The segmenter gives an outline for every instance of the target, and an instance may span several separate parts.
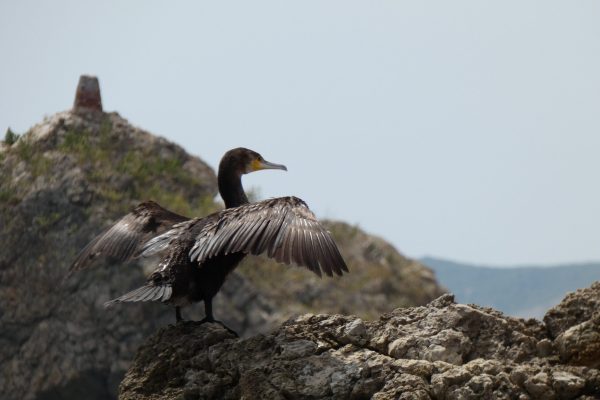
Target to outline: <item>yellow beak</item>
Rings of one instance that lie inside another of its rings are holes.
[[[257,159],[252,162],[252,169],[253,171],[257,171],[267,169],[276,169],[283,170],[287,171],[287,167],[284,165],[272,163],[264,160],[259,160]]]

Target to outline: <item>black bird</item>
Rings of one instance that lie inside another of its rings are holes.
[[[218,174],[219,191],[225,203],[226,209],[201,218],[190,219],[172,212],[151,201],[142,203],[90,242],[79,254],[70,268],[71,272],[87,267],[93,259],[102,256],[124,261],[133,258],[159,255],[160,261],[156,270],[149,276],[145,285],[107,303],[107,307],[118,302],[159,301],[175,306],[177,322],[182,321],[181,308],[194,302],[205,301],[205,318],[200,322],[221,322],[214,319],[212,308],[212,300],[222,286],[227,276],[247,254],[265,254],[281,263],[303,265],[321,277],[321,270],[329,276],[340,275],[349,271],[329,232],[320,224],[304,202],[297,197],[283,197],[250,203],[242,187],[241,178],[243,174],[266,169],[288,170],[285,166],[265,161],[260,154],[246,148],[237,148],[227,152],[220,162]]]

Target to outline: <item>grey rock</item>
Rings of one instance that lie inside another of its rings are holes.
[[[600,367],[600,311],[597,311],[589,320],[573,326],[563,332],[556,338],[555,342],[562,360],[568,363],[578,365],[585,365],[596,368]]]
[[[553,388],[555,391],[561,398],[570,399],[574,398],[580,394],[585,387],[585,380],[578,376],[564,371],[558,371],[553,374],[553,381],[554,379]]]
[[[551,385],[550,379],[547,373],[543,372],[540,372],[535,375],[528,378],[524,383],[524,385],[528,393],[534,398],[545,399],[552,400],[556,398],[555,392],[552,390]]]
[[[544,321],[549,330],[551,338],[556,338],[563,332],[573,326],[589,320],[593,314],[600,310],[600,282],[595,282],[588,288],[580,289],[567,295],[563,301],[558,305],[550,309],[544,317]]]
[[[492,309],[454,303],[452,296],[445,295],[426,306],[397,309],[375,321],[365,321],[354,316],[306,314],[288,321],[271,333],[244,339],[233,339],[221,326],[188,324],[163,328],[142,346],[120,387],[120,399],[176,399],[182,396],[204,399],[252,399],[256,398],[293,399],[530,399],[591,399],[600,397],[600,371],[596,368],[563,363],[555,350],[556,346],[541,322],[508,317]],[[582,332],[574,329],[574,336]]]
[[[352,343],[360,346],[364,345],[367,341],[368,337],[366,327],[361,318],[357,318],[342,327],[342,332],[341,339],[346,343]]]
[[[315,354],[317,349],[317,345],[313,342],[308,340],[298,340],[290,343],[286,343],[281,346],[281,352],[280,356],[282,359],[291,360]]]

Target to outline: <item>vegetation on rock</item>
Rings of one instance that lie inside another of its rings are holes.
[[[12,131],[10,127],[9,127],[6,132],[5,134],[4,143],[10,146],[11,145],[15,143],[18,139],[20,135]]]

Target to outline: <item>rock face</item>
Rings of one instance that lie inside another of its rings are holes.
[[[586,323],[597,324],[598,312],[571,320],[555,340],[549,333],[549,326],[561,323],[559,314],[569,308],[572,298],[565,301],[547,314],[545,324],[539,321],[512,318],[492,309],[454,303],[452,295],[445,295],[422,307],[398,309],[371,323],[353,316],[307,314],[288,321],[272,333],[239,340],[217,325],[189,323],[167,326],[151,337],[140,349],[120,388],[121,399],[308,399],[589,399],[600,398],[600,371],[596,368],[598,358],[566,359],[562,356],[560,336],[572,331],[572,341],[597,349],[598,342],[586,341],[591,331],[579,327]],[[576,295],[592,302],[597,294],[598,284]]]
[[[590,288],[580,289],[568,295],[561,304],[548,311],[544,319],[551,337],[554,338],[562,361],[577,365],[585,365],[596,368],[600,368],[600,282],[595,282]]]
[[[168,208],[187,216],[201,216],[220,208],[213,200],[216,193],[216,178],[211,168],[173,143],[132,126],[116,113],[104,113],[94,108],[80,107],[74,111],[55,114],[33,128],[14,143],[0,143],[0,316],[0,398],[5,399],[111,399],[116,397],[117,387],[137,349],[147,337],[174,320],[173,310],[160,304],[136,304],[104,309],[103,303],[143,284],[149,265],[101,265],[77,274],[63,282],[68,267],[79,250],[94,236],[141,201],[154,200]],[[330,227],[353,273],[337,280],[319,279],[302,269],[282,266],[262,258],[251,258],[230,277],[215,301],[215,315],[244,336],[269,331],[291,316],[308,312],[351,312],[367,319],[400,306],[424,304],[443,293],[430,270],[402,256],[389,244],[346,224],[331,222]],[[201,319],[203,309],[201,305],[183,310],[184,318]]]
[[[0,154],[0,327],[0,385],[3,399],[64,398],[105,399],[113,396],[132,355],[146,335],[172,319],[171,310],[156,304],[145,304],[132,308],[121,308],[118,313],[104,311],[102,303],[142,283],[144,279],[143,269],[138,265],[98,268],[80,274],[63,283],[68,266],[78,250],[97,233],[134,204],[136,198],[154,193],[169,193],[161,200],[197,199],[199,210],[205,197],[211,200],[215,193],[215,177],[213,171],[199,159],[188,155],[180,147],[131,126],[117,114],[64,112],[57,114],[36,126]]]

